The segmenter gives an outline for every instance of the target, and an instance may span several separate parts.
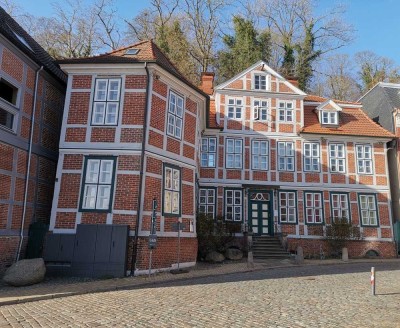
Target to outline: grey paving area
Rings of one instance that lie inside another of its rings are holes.
[[[160,283],[150,286],[138,286],[133,289],[101,293],[95,293],[0,307],[0,327],[244,327],[400,327],[400,262],[374,263],[377,273],[377,293],[375,297],[370,295],[370,263],[359,263],[340,265],[289,267],[196,278],[186,280]]]

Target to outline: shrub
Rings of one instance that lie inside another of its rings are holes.
[[[241,223],[225,222],[222,217],[213,218],[204,214],[198,214],[196,226],[197,230],[198,246],[198,257],[200,260],[205,258],[206,254],[212,251],[216,251],[224,253],[226,249],[226,245],[234,240],[234,233],[241,231]]]
[[[340,254],[343,248],[349,240],[358,240],[362,239],[362,235],[358,226],[354,225],[345,218],[331,218],[331,224],[326,226],[326,239],[331,252],[335,254]]]

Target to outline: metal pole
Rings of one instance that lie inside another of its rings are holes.
[[[178,272],[180,269],[180,234],[181,224],[182,223],[178,222]]]
[[[375,295],[375,267],[371,267],[371,292],[374,297]]]
[[[149,271],[148,275],[150,279],[151,274],[152,260],[152,249],[150,249],[149,264]]]

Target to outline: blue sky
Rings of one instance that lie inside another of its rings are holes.
[[[397,41],[400,34],[400,21],[399,17],[400,9],[400,0],[344,0],[339,2],[345,5],[347,9],[345,16],[347,21],[351,23],[356,30],[355,40],[350,45],[340,49],[339,52],[346,53],[351,55],[359,51],[367,50],[371,50],[379,55],[391,58],[398,64],[400,64],[400,53]],[[23,10],[30,12],[35,15],[50,16],[52,11],[51,0],[16,0]],[[117,0],[117,4],[119,13],[122,17],[127,18],[133,17],[142,9],[148,6],[150,0]],[[320,0],[316,12],[322,12],[331,7],[334,1],[330,0]]]

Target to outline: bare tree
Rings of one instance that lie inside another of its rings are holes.
[[[312,88],[313,93],[330,98],[341,100],[354,101],[360,97],[361,91],[356,79],[355,67],[350,56],[346,54],[337,54],[327,58],[319,63],[318,64],[315,70],[316,74]]]
[[[101,43],[107,46],[113,50],[117,49],[120,46],[122,38],[122,33],[118,24],[117,25],[118,18],[114,0],[98,0],[94,5],[95,13],[98,19],[99,31],[98,35]]]
[[[142,11],[130,21],[126,20],[128,27],[127,36],[138,41],[150,39],[159,39],[165,37],[165,29],[168,24],[176,18],[174,15],[178,8],[179,0],[150,0],[150,7],[145,9]]]
[[[223,9],[227,6],[227,0],[185,0],[182,9],[185,14],[186,21],[192,43],[190,51],[192,56],[200,66],[201,71],[207,71],[210,67],[214,59],[215,44],[220,33],[220,29],[219,22],[221,18]]]
[[[382,81],[391,82],[400,82],[400,67],[397,66],[392,59],[385,57],[380,56],[370,51],[363,51],[355,54],[356,62],[358,66],[358,72],[363,92],[367,91],[371,88],[377,83]]]

